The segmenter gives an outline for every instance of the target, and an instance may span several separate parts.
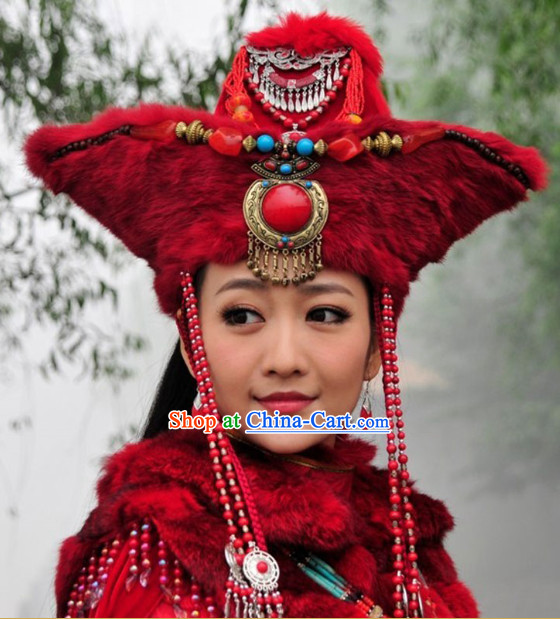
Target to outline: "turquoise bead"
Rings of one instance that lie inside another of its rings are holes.
[[[312,154],[314,148],[314,144],[312,140],[308,138],[303,138],[298,141],[296,145],[296,149],[299,155],[304,156],[308,156]]]
[[[263,153],[267,153],[273,150],[274,146],[274,140],[271,135],[265,134],[261,134],[257,139],[257,149]]]
[[[286,175],[291,174],[292,170],[292,168],[291,164],[289,164],[285,163],[280,166],[280,173],[284,175]]]
[[[312,186],[312,182],[310,181],[306,181],[305,185],[306,185],[307,188],[311,188]]]

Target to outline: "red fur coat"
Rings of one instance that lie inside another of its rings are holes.
[[[251,488],[269,550],[280,564],[279,588],[283,596],[285,617],[363,617],[353,603],[339,600],[305,575],[281,549],[288,547],[304,548],[323,558],[356,587],[382,607],[387,617],[391,614],[393,589],[390,557],[392,540],[389,521],[387,472],[370,464],[377,448],[361,439],[337,437],[335,447],[315,446],[302,454],[331,469],[316,468],[293,462],[238,441],[233,442]],[[226,526],[218,500],[205,436],[197,430],[177,430],[127,446],[107,460],[98,487],[98,506],[92,511],[81,531],[62,544],[56,578],[57,616],[66,616],[68,600],[79,600],[77,591],[95,567],[88,569],[103,543],[125,538],[132,522],[151,522],[154,538],[164,540],[182,573],[199,587],[201,600],[194,615],[191,598],[183,598],[184,616],[223,616],[228,571],[223,553],[227,537]],[[453,520],[444,504],[412,489],[418,527],[418,563],[430,589],[429,600],[431,617],[477,617],[479,611],[470,592],[458,579],[454,565],[442,545],[443,536],[453,527]],[[120,617],[174,616],[154,573],[144,587],[137,583],[127,591],[129,540],[113,551],[114,561],[103,595],[89,616]],[[206,608],[214,605],[215,612],[204,614]]]

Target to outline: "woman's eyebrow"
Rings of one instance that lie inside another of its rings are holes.
[[[297,286],[297,290],[303,295],[310,296],[322,293],[339,292],[353,296],[353,294],[349,289],[342,285],[337,283],[316,283],[306,282]],[[260,280],[243,278],[242,280],[238,278],[227,282],[217,291],[216,295],[229,290],[240,289],[267,290],[269,287]]]

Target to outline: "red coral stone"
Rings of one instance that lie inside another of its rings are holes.
[[[348,133],[348,134],[330,143],[329,142],[327,154],[338,161],[344,162],[352,158],[360,153],[365,149],[360,139],[356,134]]]
[[[421,130],[412,135],[404,137],[401,152],[404,154],[409,154],[424,144],[443,138],[445,134],[445,130],[442,126],[433,128]]]
[[[291,184],[283,184],[272,187],[264,197],[262,204],[262,212],[265,222],[272,228],[281,233],[291,233],[300,229],[308,222],[312,212],[311,201],[305,190],[297,185]]]
[[[230,127],[220,127],[212,133],[209,139],[209,143],[212,148],[218,152],[225,155],[236,156],[240,153],[242,147],[243,135],[238,129]]]
[[[152,140],[159,140],[163,141],[175,136],[175,127],[178,122],[171,120],[167,120],[154,125],[142,126],[132,126],[130,132],[131,137],[138,139]]]

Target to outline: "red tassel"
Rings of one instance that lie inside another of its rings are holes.
[[[231,71],[227,76],[225,81],[223,87],[229,96],[243,94],[247,95],[244,85],[244,76],[247,66],[247,51],[245,46],[242,46],[234,58]]]
[[[361,117],[364,109],[364,95],[363,70],[361,58],[356,51],[352,48],[350,55],[352,63],[346,86],[346,97],[341,111],[335,119],[346,121],[349,114],[355,114]]]

